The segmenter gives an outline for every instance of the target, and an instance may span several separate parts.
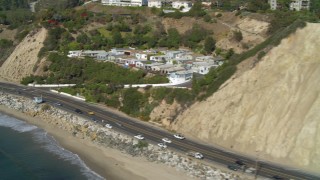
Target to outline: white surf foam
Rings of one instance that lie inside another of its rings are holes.
[[[0,113],[0,126],[4,127],[8,127],[12,129],[21,133],[26,132],[32,131],[36,129],[37,129],[37,127],[33,125],[28,124],[25,122],[9,116]]]
[[[71,164],[76,165],[81,168],[80,169],[82,174],[88,178],[86,179],[95,180],[101,180],[105,179],[93,171],[82,161],[78,155],[71,152],[67,150],[60,146],[58,142],[51,136],[50,136],[43,130],[33,125],[28,124],[25,122],[1,113],[0,114],[0,126],[10,128],[18,132],[22,133],[27,132],[31,132],[32,130],[33,139],[40,144],[44,148],[50,152],[58,156],[60,159],[71,162]]]
[[[91,180],[101,180],[105,179],[93,171],[82,161],[78,155],[71,152],[67,150],[60,146],[58,142],[51,136],[49,135],[44,131],[39,129],[39,130],[33,132],[33,137],[35,141],[43,145],[41,146],[43,147],[50,152],[56,155],[61,159],[65,161],[69,161],[71,164],[76,165],[81,168],[80,169],[81,173]]]

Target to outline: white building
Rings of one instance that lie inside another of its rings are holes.
[[[101,0],[101,2],[103,5],[116,6],[144,6],[148,5],[148,0]]]
[[[173,8],[181,10],[182,12],[186,12],[190,10],[192,6],[192,2],[186,1],[174,1],[173,0],[172,5]]]
[[[177,84],[181,84],[187,82],[191,80],[193,76],[193,72],[191,71],[178,71],[176,72],[170,73],[168,76],[168,78],[171,84],[172,83]]]
[[[150,56],[150,58],[151,61],[162,62],[167,61],[168,57],[165,55],[154,55]]]
[[[81,50],[78,50],[74,51],[69,51],[67,56],[70,57],[80,57],[82,53],[82,51]]]
[[[209,72],[211,68],[215,68],[219,66],[216,62],[212,61],[210,62],[193,62],[192,66],[192,70],[193,72],[198,73],[204,75],[208,73],[209,73]]]
[[[148,0],[148,7],[153,7],[160,8],[164,5],[164,1],[162,0]]]
[[[301,10],[309,10],[310,6],[310,0],[291,0],[291,2],[289,6],[290,8],[290,10],[300,11]],[[281,8],[278,3],[277,0],[268,0],[269,6],[270,4],[270,9],[273,10],[277,10],[275,9]]]
[[[96,58],[98,55],[99,54],[103,54],[107,52],[103,50],[84,50],[83,52],[82,50],[81,56],[92,57]]]
[[[107,53],[106,51],[102,50],[77,50],[73,51],[69,51],[67,56],[70,57],[92,57],[96,58],[98,55],[99,54],[103,54]]]
[[[292,2],[290,4],[290,10],[300,11],[301,10],[309,10],[310,6],[310,1],[308,0],[292,0]]]
[[[277,0],[268,0],[269,6],[270,4],[270,9],[272,10],[276,10],[277,8]]]

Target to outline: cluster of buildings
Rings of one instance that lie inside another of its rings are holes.
[[[204,75],[208,73],[211,68],[216,68],[224,63],[224,59],[219,56],[215,57],[211,56],[195,55],[190,51],[181,49],[179,50],[136,50],[132,48],[114,48],[109,51],[99,50],[83,50],[69,51],[67,56],[70,57],[80,58],[83,57],[91,57],[97,60],[102,61],[107,61],[116,63],[126,68],[132,67],[141,69],[150,72],[167,76],[171,83],[175,84],[179,84],[187,82],[191,80],[193,76],[193,73],[196,73]]]
[[[181,1],[163,0],[101,0],[101,2],[103,5],[116,6],[145,6],[152,7],[161,8],[165,6],[167,7],[171,7],[175,9],[178,9],[182,11],[186,12],[190,10],[192,6],[192,2],[190,1]]]
[[[298,11],[303,10],[309,10],[310,6],[310,0],[291,0],[290,7],[289,5],[290,10]],[[279,0],[268,0],[268,2],[270,5],[271,10],[281,9],[282,8],[280,4],[279,5]]]

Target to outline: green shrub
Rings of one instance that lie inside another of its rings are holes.
[[[51,109],[51,106],[47,104],[45,104],[41,106],[41,111],[47,111]]]
[[[203,19],[205,22],[211,22],[211,16],[208,14],[204,16]]]
[[[12,47],[13,45],[13,41],[5,39],[0,39],[0,47],[1,49],[8,48]]]
[[[140,140],[139,140],[137,144],[134,145],[135,148],[137,148],[141,149],[145,147],[148,147],[148,142]]]
[[[257,59],[259,60],[266,55],[266,52],[264,51],[260,51],[258,54]]]

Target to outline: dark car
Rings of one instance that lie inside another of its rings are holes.
[[[235,161],[236,164],[240,166],[245,166],[245,163],[243,161],[239,160]]]
[[[228,167],[227,165],[228,169],[235,171],[236,171],[240,168],[238,166],[234,165],[228,165]]]
[[[285,179],[277,175],[272,176],[272,178],[278,180],[282,180]]]
[[[75,112],[80,114],[84,113],[79,109],[75,109]]]
[[[90,118],[92,121],[97,122],[97,119],[93,118]]]

